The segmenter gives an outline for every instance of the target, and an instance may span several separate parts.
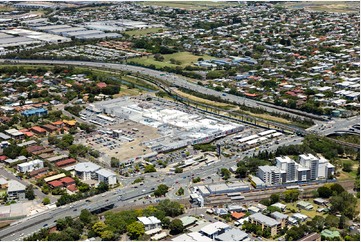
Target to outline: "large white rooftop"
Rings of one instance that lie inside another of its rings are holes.
[[[75,170],[78,172],[94,172],[98,170],[99,168],[100,170],[100,166],[97,165],[91,162],[81,162],[83,163],[79,163],[75,165]]]
[[[212,235],[216,233],[221,229],[224,229],[229,228],[229,225],[226,224],[222,222],[217,222],[210,224],[206,226],[201,229],[202,232],[208,235]]]

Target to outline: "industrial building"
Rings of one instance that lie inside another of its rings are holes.
[[[31,45],[29,44],[53,43],[57,43],[70,42],[71,40],[70,38],[62,37],[62,36],[44,33],[31,30],[24,29],[18,28],[14,28],[16,29],[1,30],[0,33],[1,34],[0,41],[0,47],[20,46]]]
[[[112,38],[117,38],[121,37],[121,35],[116,33],[106,33],[100,30],[88,28],[87,26],[81,27],[73,27],[69,25],[52,25],[48,26],[43,26],[35,27],[34,29],[46,32],[50,34],[60,35],[66,37],[80,39],[93,39]]]
[[[202,143],[208,143],[217,138],[243,131],[244,126],[239,124],[228,122],[212,116],[206,116],[190,113],[173,108],[166,108],[163,104],[145,101],[124,97],[95,103],[91,106],[87,107],[84,115],[92,115],[97,117],[97,121],[92,121],[97,124],[108,123],[114,122],[114,118],[121,120],[131,120],[131,121],[156,128],[162,137],[144,142],[144,145],[148,147],[154,151],[159,152],[176,149],[190,145]],[[108,121],[101,117],[99,119],[100,109],[104,114],[114,117]],[[117,136],[123,136],[118,131]]]

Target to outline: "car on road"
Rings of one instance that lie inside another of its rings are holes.
[[[84,201],[86,202],[90,202],[92,201],[88,199],[86,200]]]
[[[48,225],[49,224],[44,224],[43,227],[47,227]]]

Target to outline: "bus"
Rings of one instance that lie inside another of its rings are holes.
[[[291,190],[295,189],[299,190],[300,188],[300,186],[299,185],[296,185],[292,186],[288,186],[287,185],[286,190]]]

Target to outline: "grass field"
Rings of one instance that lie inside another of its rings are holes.
[[[145,92],[136,88],[129,89],[126,85],[121,85],[121,89],[119,93],[119,94],[114,95],[114,98],[116,98],[124,96],[136,96],[142,93],[143,93]]]
[[[177,65],[170,63],[170,59],[174,59],[181,62],[181,65],[178,66],[184,67],[188,65],[190,65],[195,62],[200,58],[207,59],[211,59],[212,57],[207,55],[197,56],[189,52],[176,52],[178,53],[162,55],[164,57],[164,61],[160,62],[161,61],[156,61],[152,56],[137,58],[132,59],[132,61],[141,64],[145,65],[149,65],[154,64],[157,68],[161,68],[165,66],[176,67]]]
[[[306,201],[312,204],[313,205],[313,209],[312,210],[308,210],[300,209],[297,207],[297,202],[293,203],[287,203],[287,210],[285,211],[290,211],[292,209],[297,210],[295,211],[301,211],[299,212],[311,218],[315,217],[317,215],[322,216],[324,217],[328,215],[326,214],[317,212],[316,210],[320,207],[324,207],[318,205],[313,202],[313,199],[306,199],[303,201]]]
[[[251,116],[261,118],[267,120],[273,121],[281,123],[289,124],[291,122],[288,120],[280,117],[276,117],[265,113],[261,114],[257,114],[247,111],[242,111],[244,112]]]
[[[235,2],[215,2],[207,0],[203,1],[190,1],[186,2],[178,1],[170,1],[144,2],[141,4],[146,5],[151,5],[164,6],[168,7],[185,9],[190,10],[196,10],[207,9],[212,7],[229,6],[237,5],[239,3]]]
[[[150,33],[157,33],[164,30],[163,28],[149,28],[145,29],[142,29],[126,31],[124,33],[129,35],[132,36],[142,36],[146,35]]]
[[[198,97],[194,96],[191,95],[178,90],[174,90],[174,92],[178,94],[180,96],[191,100],[196,102],[212,106],[216,107],[229,108],[235,108],[235,106],[224,103],[212,101]]]

